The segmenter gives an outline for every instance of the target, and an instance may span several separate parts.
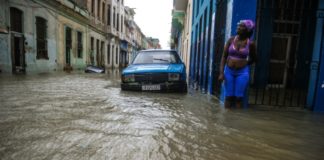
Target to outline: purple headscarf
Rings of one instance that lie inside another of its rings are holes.
[[[255,25],[253,21],[248,19],[246,20],[240,20],[238,24],[244,24],[247,29],[249,32],[253,30],[255,27]]]

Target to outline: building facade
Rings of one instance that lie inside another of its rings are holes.
[[[129,62],[130,58],[137,50],[147,48],[147,41],[144,35],[134,21],[135,10],[124,6],[124,0],[54,0],[50,1],[34,0],[21,1],[19,0],[1,0],[0,11],[0,50],[0,71],[16,73],[23,72],[45,72],[57,70],[62,70],[83,69],[88,65],[92,65],[109,68],[118,68],[126,66]]]
[[[186,68],[186,73],[189,73],[190,65],[190,49],[192,26],[192,4],[193,0],[174,0],[173,3],[173,7],[172,16],[173,14],[172,23],[173,24],[171,35],[171,45],[170,45],[172,49],[176,49],[185,64]],[[189,79],[189,74],[187,74],[187,75]]]
[[[222,93],[222,85],[217,78],[220,71],[219,66],[225,43],[230,37],[235,35],[237,22],[242,19],[253,19],[256,23],[256,28],[252,39],[256,42],[258,59],[257,63],[249,67],[251,73],[249,90],[246,97],[251,105],[261,105],[283,107],[308,108],[315,111],[323,112],[324,108],[324,103],[323,98],[319,98],[323,93],[323,56],[322,49],[323,35],[323,0],[310,1],[304,0],[276,1],[266,0],[198,0],[193,2],[191,31],[189,83],[192,88],[199,90],[204,93],[212,94],[221,97]],[[177,36],[177,41],[179,42],[181,36]],[[183,42],[177,45],[184,45]]]
[[[150,37],[145,38],[148,40],[149,45],[148,49],[161,49],[160,42],[159,44],[159,39]]]
[[[9,17],[7,22],[8,34],[0,34],[2,42],[8,43],[6,45],[0,44],[4,51],[1,56],[0,64],[0,68],[6,72],[44,72],[56,70],[71,69],[83,69],[86,65],[95,63],[94,57],[99,58],[98,54],[91,54],[95,52],[90,52],[90,37],[98,37],[101,43],[106,41],[105,33],[99,29],[94,29],[90,22],[90,16],[87,10],[87,3],[84,1],[66,1],[62,0],[50,1],[29,1],[1,0],[6,2],[0,5],[6,10],[5,14],[1,13],[2,17]]]

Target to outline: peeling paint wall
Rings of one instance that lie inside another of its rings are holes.
[[[26,72],[42,72],[51,71],[56,69],[56,62],[55,64],[56,56],[56,38],[55,34],[50,33],[56,33],[56,29],[55,26],[56,20],[47,8],[44,7],[31,1],[30,1],[28,5],[24,1],[16,0],[10,0],[7,5],[1,5],[2,9],[9,10],[6,12],[0,12],[1,16],[0,17],[7,17],[9,20],[9,11],[10,7],[17,8],[23,12],[23,23],[22,21],[23,29],[23,34],[25,38],[25,54]],[[48,55],[49,59],[36,59],[37,52],[36,39],[36,26],[35,24],[36,20],[36,16],[42,17],[47,20],[47,35],[48,51]],[[5,72],[12,72],[11,47],[10,43],[11,35],[9,31],[9,34],[0,34],[0,50],[1,48],[0,57],[0,69]],[[7,22],[8,24],[11,22]]]
[[[11,72],[11,59],[8,48],[9,48],[10,44],[9,43],[9,35],[5,33],[0,33],[0,71],[5,72]],[[8,8],[8,0],[1,0],[0,11],[0,29],[7,30],[7,27],[9,27],[9,22],[8,18],[9,13]]]
[[[66,64],[66,59],[65,61],[66,55],[66,46],[65,44],[66,42],[65,38],[66,38],[65,32],[67,27],[71,28],[72,39],[71,60],[70,58],[71,65],[73,69],[84,69],[86,66],[86,61],[89,49],[90,46],[88,41],[87,40],[87,36],[89,33],[87,26],[88,25],[82,25],[82,23],[77,22],[63,16],[59,15],[57,19],[57,42],[58,42],[57,46],[58,50],[57,55],[57,64],[60,69],[64,69],[63,68]],[[82,34],[82,41],[83,47],[82,54],[82,58],[78,58],[77,53],[77,32],[81,32]]]
[[[105,4],[105,10],[110,5],[116,8],[116,14],[119,13],[119,32],[112,24],[108,26],[102,17],[106,18],[107,14],[102,15],[101,6],[99,18],[97,15],[98,3],[95,3],[94,13],[90,13],[82,8],[76,6],[68,0],[54,0],[50,1],[36,0],[31,1],[11,0],[1,0],[0,11],[0,27],[4,28],[3,26],[9,25],[9,7],[15,7],[23,12],[23,35],[25,39],[25,56],[26,72],[44,72],[57,70],[61,70],[68,66],[66,59],[66,27],[71,28],[71,37],[72,42],[70,52],[70,66],[74,69],[82,69],[91,64],[90,55],[92,52],[94,56],[94,65],[98,65],[97,58],[97,39],[100,42],[99,47],[101,54],[102,64],[109,68],[119,68],[120,56],[120,41],[126,38],[126,27],[124,23],[126,16],[124,5],[121,1],[107,0],[100,1]],[[4,71],[12,72],[11,49],[11,34],[0,34],[0,69]],[[36,17],[41,17],[46,20],[47,48],[48,58],[38,59],[37,52]],[[78,52],[77,33],[82,32],[82,57],[78,57]],[[142,33],[138,27],[138,45],[141,45],[142,39]],[[89,9],[91,8],[91,0],[81,2]],[[108,63],[107,53],[108,49],[106,45],[110,44],[110,63]],[[91,50],[91,37],[95,38],[93,52]],[[113,20],[111,12],[110,19]],[[115,23],[117,22],[117,18],[115,18]]]
[[[55,15],[48,9],[35,3],[31,5],[38,7],[32,8],[25,6],[23,11],[24,13],[24,34],[26,39],[25,42],[25,48],[26,64],[27,64],[26,68],[26,72],[46,72],[56,70],[57,68],[55,60],[56,60],[56,35],[53,33],[56,33],[56,26],[55,28],[56,19]],[[37,54],[36,27],[36,17],[40,17],[47,20],[47,47],[48,59],[36,59]],[[23,4],[19,6],[24,6]]]
[[[9,38],[7,34],[0,34],[0,70],[3,72],[11,72],[11,59],[8,48],[9,48]]]
[[[15,7],[23,12],[23,34],[25,38],[25,54],[26,72],[45,72],[64,69],[65,64],[65,27],[71,27],[72,32],[71,66],[75,69],[84,69],[86,66],[86,62],[89,49],[88,37],[89,32],[87,24],[83,24],[79,22],[73,17],[68,17],[67,14],[63,14],[58,10],[44,3],[36,3],[32,1],[25,2],[27,1],[14,0],[10,0],[6,6],[1,4],[1,8],[0,17],[7,17],[9,20],[9,11],[4,12],[5,9],[9,10],[10,7]],[[47,36],[47,45],[48,59],[36,59],[37,53],[36,17],[44,18],[47,22],[47,26],[46,30]],[[0,53],[0,68],[2,71],[11,72],[12,69],[11,62],[10,34],[0,34],[0,49],[2,50]],[[77,53],[77,31],[82,32],[82,42],[83,46],[82,53],[82,58],[78,58]],[[100,38],[104,41],[104,37]],[[4,24],[5,22],[0,23]]]
[[[101,42],[104,42],[103,51],[103,53],[101,53],[103,59],[103,63],[106,64],[106,55],[105,57],[106,53],[107,43],[106,39],[104,35],[95,31],[91,29],[89,31],[89,38],[88,36],[89,44],[89,52],[91,49],[91,43],[90,45],[91,37],[95,38],[94,39],[94,48],[93,52],[94,60],[95,65],[98,65],[97,61],[98,57],[97,52],[98,54],[97,47],[97,40],[99,40],[99,51],[101,48]],[[90,52],[88,55],[90,56]]]
[[[8,4],[8,0],[1,0],[0,11],[0,31],[3,30],[7,30],[7,27],[9,26],[8,13],[9,15],[8,11],[8,7],[7,9]]]
[[[119,52],[120,50],[119,45],[120,47],[119,41],[115,38],[111,38],[107,43],[106,45],[110,44],[110,62],[108,62],[107,54],[107,50],[106,49],[105,56],[106,54],[105,59],[105,63],[108,68],[118,68],[119,66]],[[117,62],[116,64],[116,60],[117,58]],[[117,46],[117,50],[116,48]]]

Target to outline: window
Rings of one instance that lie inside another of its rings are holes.
[[[107,11],[107,25],[111,25],[111,21],[110,23],[111,19],[111,12],[110,14],[111,10],[111,6],[109,5],[108,4]]]
[[[110,47],[111,47],[109,43],[107,46],[107,63],[110,64],[110,55],[111,57],[110,52]]]
[[[66,64],[71,64],[71,58],[72,42],[72,30],[71,28],[66,26],[65,31],[65,56]]]
[[[83,56],[82,51],[83,51],[82,36],[82,32],[77,32],[77,56],[78,58],[82,58]]]
[[[91,12],[94,16],[95,12],[95,0],[92,0],[91,3]]]
[[[116,9],[117,8],[113,7],[113,27],[117,26],[115,24],[115,18],[116,20],[115,13],[116,15],[115,11],[116,13]]]
[[[104,55],[103,57],[104,53],[104,41],[101,41],[100,52],[100,60],[99,64],[100,66],[104,66]]]
[[[123,32],[123,24],[124,26],[123,16],[121,16],[121,32]]]
[[[94,49],[94,39],[95,38],[91,37],[91,51],[95,50]]]
[[[37,54],[36,58],[39,59],[48,59],[47,46],[47,22],[44,18],[38,17],[36,17],[36,32]]]
[[[100,60],[99,61],[100,55],[99,57],[100,53],[100,49],[99,46],[100,48],[100,43],[99,39],[97,39],[96,44],[96,52],[97,64],[98,64]]]
[[[116,57],[115,61],[117,65],[118,63],[118,54],[119,56],[118,51],[118,47],[116,45],[116,52],[115,57],[116,55],[115,59]]]
[[[111,56],[112,60],[112,64],[113,64],[113,60],[114,56],[116,53],[114,55],[115,46],[113,44],[111,49],[112,53],[111,51],[112,55],[112,58]]]
[[[105,22],[106,21],[105,16],[105,3],[103,1],[102,10],[102,21]]]
[[[97,2],[97,16],[100,21],[100,7],[101,1],[99,0]]]
[[[13,31],[17,32],[22,33],[23,24],[22,23],[23,12],[18,9],[11,7],[10,10],[10,26],[11,31]]]
[[[176,64],[181,63],[181,61],[177,53],[176,52],[162,51],[153,52],[155,51],[150,51],[148,52],[140,52],[135,58],[133,62],[133,64],[153,64],[151,63],[158,64],[168,64],[172,63]]]
[[[117,27],[116,28],[118,32],[119,30],[119,13],[117,13]]]
[[[90,63],[93,64],[94,64],[94,39],[95,38],[91,37],[91,43],[90,50],[91,48],[90,55]]]

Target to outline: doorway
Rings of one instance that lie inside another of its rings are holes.
[[[18,33],[11,33],[11,46],[12,64],[12,69],[13,73],[18,73],[23,72],[24,74],[25,70],[25,64],[24,47],[24,37],[22,34]]]
[[[257,26],[258,26],[256,34],[258,61],[255,66],[254,73],[250,76],[253,77],[249,91],[249,103],[253,105],[257,105],[304,108],[306,105],[306,99],[307,97],[310,62],[312,55],[312,51],[315,29],[317,1],[297,0],[277,0],[273,1],[261,0],[258,3],[258,9],[257,14],[258,18]]]
[[[67,27],[66,26],[65,35],[65,43],[66,41],[65,45],[66,43],[65,52],[65,61],[66,65],[70,66],[71,64],[71,57],[72,41],[72,35],[71,31],[72,32],[71,28]]]
[[[214,52],[213,69],[213,85],[212,94],[213,94],[219,97],[222,95],[220,95],[221,89],[221,85],[222,83],[218,80],[218,76],[221,71],[219,66],[220,66],[223,50],[224,50],[225,40],[226,21],[227,15],[227,1],[225,0],[218,0],[216,6],[216,14],[215,21],[213,22],[215,26],[215,31],[214,35],[215,37],[214,44],[214,48],[215,54]]]
[[[24,45],[23,26],[23,12],[17,8],[11,7],[10,10],[10,22],[11,28],[10,32],[11,42],[11,48],[12,68],[12,72],[14,73],[25,72],[25,64]]]

